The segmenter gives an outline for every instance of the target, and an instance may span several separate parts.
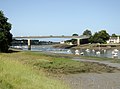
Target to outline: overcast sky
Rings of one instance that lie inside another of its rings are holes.
[[[74,33],[76,33],[80,35],[82,34],[84,30],[88,29],[92,31],[93,33],[101,30],[104,29],[110,34],[115,33],[120,35],[120,0],[1,0],[0,3],[0,8],[9,19],[10,23],[12,23],[12,29],[11,31],[14,36],[21,36],[48,35],[71,35]]]

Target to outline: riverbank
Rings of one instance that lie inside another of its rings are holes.
[[[74,45],[61,44],[57,44],[57,45],[52,46],[56,48],[71,49],[91,49],[98,50],[103,49],[105,50],[110,49],[120,49],[120,44],[81,44],[80,46]]]
[[[120,73],[104,73],[100,74],[92,73],[86,73],[88,74],[84,73],[86,74],[81,74],[67,75],[63,76],[61,80],[63,80],[67,83],[65,84],[69,84],[71,88],[72,89],[120,89]]]
[[[64,77],[65,76],[77,74],[90,73],[95,73],[99,74],[108,73],[114,73],[118,72],[119,74],[119,69],[105,65],[97,63],[82,62],[78,61],[71,60],[71,58],[67,57],[60,56],[57,54],[54,55],[45,53],[38,52],[22,51],[14,51],[11,53],[1,53],[0,58],[0,88],[3,89],[42,89],[70,89],[68,85],[70,84],[68,83],[65,84],[66,81],[63,79]],[[74,88],[72,89],[76,89],[78,88]],[[47,80],[47,84],[46,82]]]

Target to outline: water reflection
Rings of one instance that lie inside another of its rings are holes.
[[[57,53],[72,54],[78,55],[89,56],[93,56],[105,58],[120,58],[120,50],[114,49],[115,50],[109,49],[108,50],[100,49],[102,50],[98,49],[100,50],[90,49],[76,49],[78,50],[73,49],[69,50],[71,49],[65,49],[57,48],[53,48],[52,45],[42,45],[38,46],[32,46],[31,50],[34,51],[41,51],[48,52]],[[28,50],[27,46],[22,46],[19,48],[22,48],[24,50]]]

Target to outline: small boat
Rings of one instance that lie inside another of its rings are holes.
[[[115,53],[111,56],[114,58],[118,57],[118,53]]]
[[[100,54],[100,51],[97,51],[96,54]]]
[[[94,48],[92,51],[93,52],[95,52]]]
[[[80,55],[79,50],[75,50],[75,55]]]
[[[106,51],[107,50],[104,50],[104,54]]]
[[[115,53],[115,51],[112,51],[112,55],[116,54]]]
[[[118,49],[114,49],[113,51],[118,52],[119,50]]]
[[[82,55],[84,55],[84,52],[79,53]]]
[[[71,50],[67,50],[67,53],[71,53]]]
[[[90,49],[87,49],[84,51],[89,52],[90,52]]]

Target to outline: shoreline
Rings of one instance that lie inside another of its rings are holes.
[[[59,44],[55,45],[53,45],[54,48],[58,48],[69,49],[96,49],[94,50],[103,49],[107,50],[110,49],[120,49],[120,44],[99,44],[101,45],[97,44],[83,44],[79,46],[75,45]]]

